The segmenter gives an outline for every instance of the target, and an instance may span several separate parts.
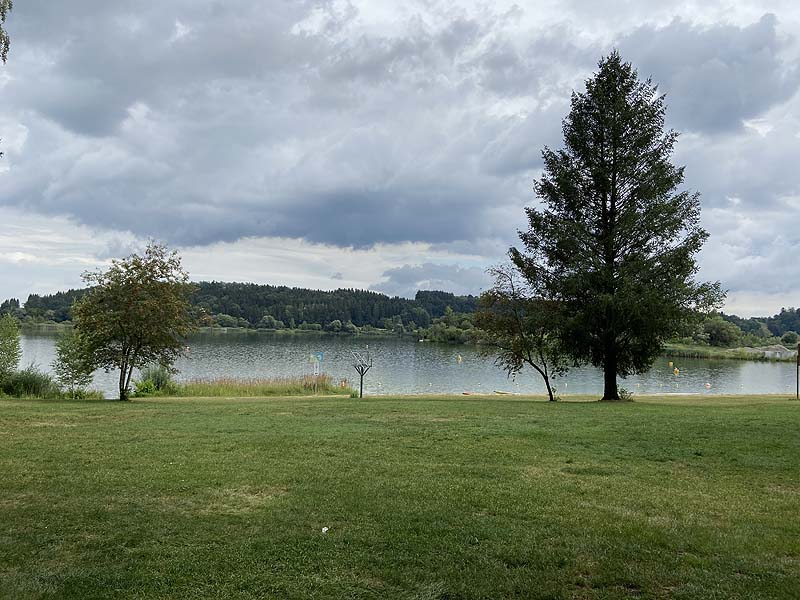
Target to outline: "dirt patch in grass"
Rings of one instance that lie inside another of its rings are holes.
[[[286,489],[277,487],[263,488],[241,487],[239,488],[224,488],[213,490],[209,490],[207,494],[186,497],[182,496],[168,496],[160,498],[158,502],[162,509],[171,512],[196,515],[213,515],[226,514],[230,515],[247,513],[255,511],[267,505],[275,499],[284,496],[288,493]]]
[[[33,427],[60,427],[73,428],[77,427],[77,423],[64,422],[56,421],[41,421],[37,422],[28,423],[28,426]]]

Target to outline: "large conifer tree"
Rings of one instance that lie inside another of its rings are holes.
[[[697,283],[695,257],[709,234],[700,226],[700,195],[680,189],[685,171],[669,162],[678,133],[665,129],[665,102],[650,81],[640,81],[636,71],[615,52],[600,61],[597,73],[586,82],[586,92],[572,94],[571,111],[563,122],[564,148],[558,151],[544,148],[544,174],[534,187],[543,207],[527,209],[530,230],[519,234],[525,248],[510,250],[511,258],[523,274],[560,306],[559,338],[576,362],[596,365],[604,370],[604,399],[619,399],[617,378],[647,370],[662,349],[663,342],[681,330],[699,312],[719,306],[723,296],[718,283]]]
[[[0,0],[0,60],[4,63],[6,62],[10,45],[9,37],[3,26],[4,26],[7,15],[13,8],[12,0]]]

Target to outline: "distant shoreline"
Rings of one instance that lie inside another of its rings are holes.
[[[409,334],[401,335],[393,331],[376,329],[371,331],[354,333],[296,329],[277,329],[230,327],[200,327],[192,336],[212,335],[217,336],[253,336],[264,335],[280,337],[302,336],[313,337],[348,337],[369,339],[374,338],[393,338],[417,341],[417,336]],[[707,359],[792,363],[796,361],[795,356],[781,358],[760,356],[752,351],[739,348],[722,348],[707,346],[667,343],[663,351],[663,356],[674,358]],[[71,323],[21,323],[22,333],[59,333],[73,329]],[[453,342],[436,341],[425,339],[425,343],[453,344]]]

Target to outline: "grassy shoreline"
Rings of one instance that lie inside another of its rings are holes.
[[[708,346],[691,345],[672,343],[667,343],[664,349],[664,356],[680,358],[711,359],[736,360],[740,360],[764,362],[787,362],[792,363],[796,362],[796,357],[780,358],[768,358],[761,356],[735,348],[720,348]]]
[[[532,397],[426,397],[332,398],[147,398],[129,402],[0,400],[0,433],[4,444],[0,521],[0,598],[331,598],[617,598],[800,598],[800,523],[796,518],[800,488],[800,436],[796,435],[799,403],[776,396],[652,396],[625,403],[527,401]]]

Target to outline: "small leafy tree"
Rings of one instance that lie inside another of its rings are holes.
[[[92,374],[94,370],[90,357],[81,344],[78,336],[72,331],[61,336],[56,343],[56,357],[52,365],[58,383],[63,387],[68,389],[71,397],[75,397],[77,391],[89,385],[92,381]]]
[[[114,261],[107,271],[85,273],[83,277],[91,290],[73,306],[74,324],[82,346],[90,358],[92,366],[110,371],[119,369],[119,396],[121,400],[128,400],[131,379],[134,369],[140,369],[149,364],[171,365],[184,349],[186,336],[194,330],[195,323],[190,304],[191,287],[188,281],[188,274],[182,269],[179,255],[160,244],[150,243],[142,255],[135,253],[124,259]]]
[[[0,381],[7,378],[17,370],[21,357],[21,347],[19,325],[16,319],[9,314],[5,314],[0,320]]]
[[[524,280],[512,266],[502,266],[489,270],[495,279],[495,285],[480,296],[479,309],[475,317],[476,326],[482,331],[481,349],[496,356],[496,364],[504,369],[510,377],[517,376],[527,364],[539,373],[545,383],[550,401],[556,400],[551,382],[551,377],[566,374],[568,361],[558,342],[557,329],[559,321],[555,303],[542,298],[541,292]]]

